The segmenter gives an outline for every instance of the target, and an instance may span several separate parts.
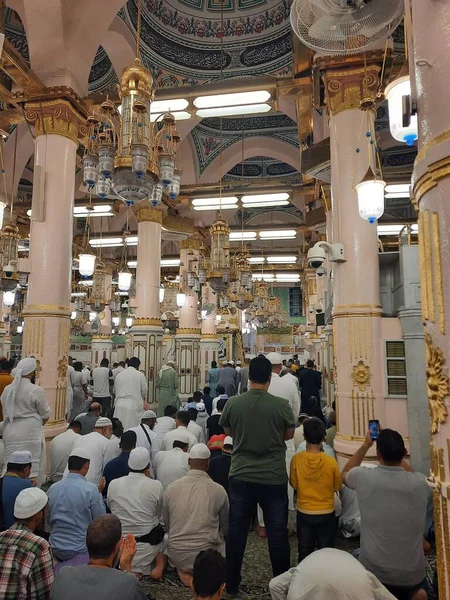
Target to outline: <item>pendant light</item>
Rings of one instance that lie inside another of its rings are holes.
[[[390,132],[395,140],[405,143],[409,146],[413,146],[418,137],[418,121],[417,114],[412,115],[411,98],[411,86],[409,74],[397,79],[388,85],[385,91],[385,96],[388,102]]]
[[[370,166],[360,183],[356,185],[356,189],[358,197],[358,207],[360,216],[372,224],[384,214],[384,191],[386,184],[383,180],[376,176],[372,168]]]

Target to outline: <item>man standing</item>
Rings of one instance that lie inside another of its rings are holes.
[[[212,436],[216,435],[220,435],[224,434],[223,428],[219,423],[222,413],[226,404],[228,400],[228,397],[224,398],[219,398],[217,405],[217,413],[208,418],[206,425],[207,433],[207,439],[209,440]]]
[[[248,390],[248,377],[249,365],[250,361],[247,357],[245,360],[245,365],[240,368],[239,373],[239,393],[243,394],[247,392]]]
[[[204,444],[196,444],[191,451],[189,461],[190,470],[187,475],[171,484],[165,492],[163,510],[164,522],[168,531],[168,541],[166,553],[168,557],[170,565],[176,568],[183,585],[190,585],[192,580],[192,572],[195,559],[201,550],[214,549],[224,554],[225,547],[223,537],[227,535],[229,506],[227,494],[221,486],[213,482],[208,475],[210,452]],[[189,499],[189,515],[186,514],[186,499]]]
[[[189,456],[188,452],[190,439],[186,431],[182,428],[178,428],[173,443],[173,449],[168,451],[159,451],[156,457],[156,475],[158,480],[162,483],[164,490],[172,483],[187,474],[189,470]]]
[[[97,485],[100,483],[103,473],[105,454],[108,441],[112,434],[112,424],[111,420],[105,417],[100,417],[97,421],[93,432],[85,436],[81,436],[75,443],[73,451],[82,448],[88,451],[90,455],[90,466],[86,476],[86,480]],[[67,475],[67,468],[65,472]]]
[[[219,372],[218,385],[224,388],[226,394],[230,397],[236,395],[238,390],[238,385],[239,377],[238,373],[228,361],[224,361],[224,366]]]
[[[189,451],[197,442],[197,438],[187,430],[190,420],[189,411],[181,411],[181,410],[177,412],[175,421],[177,429],[180,428],[186,433],[189,439]],[[174,430],[167,433],[164,438],[161,448],[163,450],[171,450],[173,447],[173,442],[177,437],[177,430]]]
[[[108,490],[107,503],[112,513],[120,519],[124,534],[131,534],[137,537],[137,551],[132,563],[132,572],[148,575],[155,580],[161,579],[166,563],[166,559],[163,553],[165,548],[164,531],[160,523],[162,513],[163,495],[163,489],[161,483],[150,478],[150,455],[146,449],[139,447],[130,452],[129,461],[130,472],[128,476],[117,479],[112,482]],[[151,569],[153,561],[157,562],[155,568]]]
[[[120,363],[115,363],[112,370],[113,379],[115,380],[115,379],[119,373],[123,371],[125,368],[125,362],[123,361],[118,362]]]
[[[16,499],[20,492],[24,489],[33,487],[33,483],[29,479],[31,471],[32,457],[30,452],[26,451],[16,451],[11,455],[10,462],[7,463],[6,473],[0,482],[1,495],[0,502],[0,531],[7,529],[14,523],[14,507]]]
[[[196,422],[198,417],[198,408],[189,408],[188,413],[190,417],[190,421],[187,428],[190,433],[195,436],[198,443],[205,443],[205,434],[203,428]]]
[[[290,569],[290,552],[287,527],[288,517],[287,477],[285,457],[286,451],[285,440],[293,439],[295,428],[295,419],[287,400],[273,396],[268,391],[272,374],[272,364],[263,356],[259,356],[250,361],[249,372],[250,392],[228,400],[220,421],[226,433],[233,438],[233,449],[230,473],[230,524],[227,542],[227,590],[230,595],[237,595],[240,582],[240,575],[250,522],[259,503],[263,510],[268,537],[269,549],[274,577]]]
[[[99,367],[93,369],[92,375],[93,389],[93,400],[99,403],[102,409],[102,415],[105,416],[111,407],[110,382],[113,376],[111,371],[109,368],[109,360],[105,358],[101,360]]]
[[[312,416],[317,416],[315,410],[316,406],[311,405],[310,397],[315,397],[319,401],[322,384],[321,379],[321,375],[315,368],[314,361],[310,360],[307,360],[305,369],[303,369],[299,377],[299,382],[301,389],[301,411],[307,413]]]
[[[221,485],[225,490],[229,497],[229,473],[231,465],[231,457],[233,449],[233,439],[229,436],[227,436],[223,443],[221,454],[211,459],[208,473],[212,480]]]
[[[160,439],[156,433],[153,430],[156,424],[157,417],[155,412],[151,410],[147,410],[142,415],[140,425],[127,430],[135,433],[137,437],[136,443],[136,447],[140,447],[144,448],[149,452],[151,459],[151,476],[155,479],[155,458],[160,449],[161,444]]]
[[[168,405],[164,410],[164,417],[158,417],[153,432],[157,434],[159,441],[160,446],[164,439],[166,433],[175,429],[176,427],[175,421],[177,410],[176,406]]]
[[[280,377],[282,366],[282,355],[276,352],[267,353],[267,358],[270,362],[272,366],[272,376],[268,392],[275,396],[288,400],[290,406],[296,420],[297,420],[300,410],[300,396],[296,385],[292,379],[287,377]],[[290,439],[285,442],[286,446],[286,466],[288,477],[290,472],[290,465],[295,452],[294,440]],[[289,484],[288,490],[289,506],[289,510],[295,510],[294,499],[294,491]]]
[[[168,361],[167,364],[162,366],[157,375],[156,387],[159,392],[158,405],[158,417],[162,417],[165,413],[165,408],[170,405],[180,409],[180,403],[178,395],[178,375],[174,368],[175,366],[174,361]]]
[[[356,491],[361,517],[361,551],[359,557],[360,562],[384,584],[392,594],[399,598],[408,598],[412,600],[426,600],[426,564],[423,549],[423,533],[429,492],[425,475],[413,472],[411,468],[405,461],[406,451],[403,439],[399,433],[390,429],[383,429],[377,438],[377,456],[380,466],[370,469],[359,467],[374,442],[368,432],[364,443],[349,461],[342,472],[342,480],[345,485]]]
[[[0,535],[0,599],[5,600],[16,600],[21,599],[40,600],[49,599],[54,577],[52,554],[48,542],[34,533],[42,530],[45,522],[45,510],[48,500],[47,495],[39,488],[33,487],[21,491],[17,497],[14,508],[14,514],[16,521],[12,526]]]
[[[82,415],[77,416],[76,420],[81,423],[81,430],[80,434],[83,436],[90,434],[94,429],[95,425],[97,421],[101,415],[101,405],[97,402],[92,402],[89,407],[87,413]]]
[[[114,480],[128,475],[129,471],[129,458],[132,451],[136,446],[136,441],[137,437],[135,431],[128,431],[123,433],[120,443],[121,454],[111,460],[105,465],[103,474],[106,481],[104,492],[104,496],[106,497],[109,485]]]
[[[53,483],[61,480],[68,463],[68,459],[76,441],[80,437],[81,427],[82,427],[80,421],[74,420],[69,425],[66,431],[54,437],[50,444],[50,457],[51,461],[50,478]]]
[[[145,375],[139,371],[140,361],[138,358],[134,357],[129,360],[129,367],[117,375],[115,382],[115,406],[114,417],[118,418],[122,423],[125,431],[131,428],[139,425],[146,401],[148,390],[148,385]]]
[[[74,565],[87,564],[89,559],[86,544],[86,534],[89,524],[97,517],[103,515],[106,511],[101,494],[105,485],[103,478],[98,487],[84,479],[90,467],[90,454],[84,447],[73,450],[68,460],[69,473],[65,478],[51,486],[48,491],[49,504],[48,509],[48,521],[51,527],[50,544],[54,555],[60,562],[70,562],[70,566]]]

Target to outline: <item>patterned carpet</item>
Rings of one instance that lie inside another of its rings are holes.
[[[268,584],[271,578],[271,569],[267,545],[267,541],[258,537],[255,533],[249,533],[242,574],[242,582],[239,600],[270,600]],[[149,600],[192,600],[193,596],[192,591],[182,585],[176,573],[166,571],[164,580],[158,583],[153,582],[148,578],[143,579],[142,586]],[[336,548],[350,552],[359,547],[359,540],[344,539],[338,535],[336,542]],[[290,526],[291,564],[296,566],[297,548],[297,540],[294,527],[295,519],[291,518]],[[430,554],[427,558],[428,564],[428,578],[431,585],[435,564],[435,556]],[[430,600],[435,600],[434,596],[430,595]]]

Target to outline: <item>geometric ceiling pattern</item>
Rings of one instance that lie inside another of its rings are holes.
[[[286,77],[291,73],[292,49],[289,19],[289,6],[286,0],[225,0],[223,27],[220,16],[220,3],[215,0],[167,0],[144,0],[142,6],[141,51],[143,63],[152,70],[158,87],[176,87],[180,85],[200,84],[220,77],[223,69],[223,78],[269,74]],[[137,0],[129,0],[119,14],[135,36],[137,18]],[[223,38],[223,55],[220,48]]]
[[[22,22],[18,14],[13,10],[7,7],[5,14],[5,36],[14,47],[23,57],[29,64],[29,54],[27,38]]]
[[[89,76],[88,85],[89,94],[102,93],[104,94],[113,91],[118,83],[118,79],[111,62],[106,52],[102,46],[99,46],[98,50],[94,59]]]
[[[228,147],[235,143],[249,138],[263,136],[267,138],[277,139],[299,149],[298,131],[296,123],[284,114],[271,113],[266,115],[241,118],[222,118],[222,134],[220,130],[220,119],[216,118],[203,119],[191,132],[197,156],[197,160],[200,174]]]
[[[258,179],[265,179],[274,177],[284,179],[290,183],[295,184],[301,182],[301,174],[292,166],[284,162],[265,156],[255,156],[237,164],[223,177],[223,181],[238,181],[242,179],[250,180],[254,181]]]

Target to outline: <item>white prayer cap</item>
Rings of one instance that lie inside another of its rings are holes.
[[[266,355],[266,357],[270,362],[273,365],[281,365],[283,360],[282,355],[279,353],[275,352],[271,352]]]
[[[112,422],[109,418],[103,417],[99,417],[95,423],[95,428],[104,428],[110,426],[112,426]]]
[[[197,411],[201,412],[206,410],[205,404],[203,402],[199,402],[198,404],[197,402],[195,409],[196,407]]]
[[[23,490],[19,493],[15,501],[14,508],[14,516],[18,519],[28,519],[40,512],[46,505],[48,501],[47,495],[40,488],[32,487]]]
[[[240,366],[242,363],[242,361],[241,360],[237,360],[236,363],[236,365]]]
[[[31,464],[32,462],[32,456],[31,452],[27,451],[17,451],[13,452],[8,462],[11,463],[24,465]]]
[[[32,357],[28,357],[23,359],[19,362],[14,370],[14,380],[5,389],[2,396],[2,402],[5,416],[12,422],[14,417],[14,408],[16,395],[19,388],[22,377],[33,373],[36,369],[36,360]]]
[[[87,449],[80,447],[78,448],[73,449],[69,456],[72,457],[76,457],[80,458],[91,461],[91,455],[90,453]]]
[[[225,359],[222,361],[222,365],[226,365],[230,362],[229,361]]]
[[[199,443],[200,444],[195,444],[190,451],[190,458],[193,459],[200,459],[205,460],[209,459],[211,455],[210,451],[206,445],[205,444]]]
[[[135,471],[141,471],[145,469],[149,466],[150,462],[150,455],[147,449],[142,447],[137,447],[131,451],[129,458],[128,463],[129,468]]]
[[[234,365],[234,360],[230,360],[229,363],[232,365]]]
[[[141,417],[141,420],[148,419],[157,418],[157,417],[156,413],[152,410],[146,410],[148,411],[144,411]]]
[[[175,434],[174,441],[183,442],[181,443],[189,444],[190,440],[190,439],[185,427],[180,427],[175,430]]]
[[[231,436],[227,436],[224,440],[223,445],[229,445],[233,446],[233,438]]]

